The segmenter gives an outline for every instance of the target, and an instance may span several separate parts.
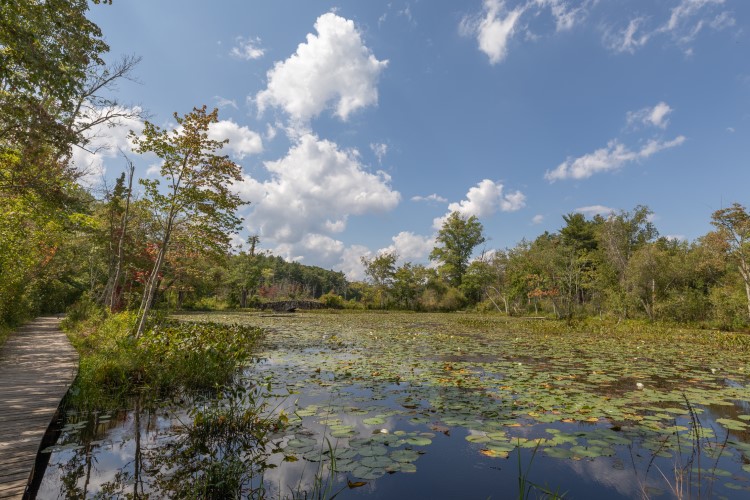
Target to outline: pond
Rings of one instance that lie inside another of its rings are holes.
[[[273,433],[256,468],[241,476],[246,492],[273,498],[299,497],[450,498],[564,497],[569,498],[747,498],[750,494],[750,357],[747,352],[719,347],[708,335],[676,330],[668,333],[549,333],[531,321],[470,314],[343,313],[256,314],[250,313],[183,315],[180,320],[239,322],[264,328],[267,332],[256,361],[239,375],[236,383],[253,391],[267,404],[267,412],[288,417],[288,425]],[[68,413],[57,444],[44,451],[51,456],[38,493],[40,498],[145,495],[178,497],[175,471],[186,465],[174,456],[176,444],[191,425],[201,398],[186,398],[155,405],[134,401],[130,408],[111,413]],[[249,448],[226,443],[219,456],[238,455],[249,464]]]

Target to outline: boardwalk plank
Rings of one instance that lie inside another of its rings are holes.
[[[79,357],[59,327],[59,318],[41,317],[20,328],[9,337],[0,351],[0,498],[22,498],[33,471],[37,453],[43,437],[58,408],[60,402],[76,375]]]

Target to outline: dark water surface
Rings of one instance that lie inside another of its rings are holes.
[[[258,362],[247,368],[237,382],[251,387],[270,376],[274,395],[268,399],[272,411],[289,415],[289,426],[274,437],[268,461],[278,466],[247,480],[247,491],[262,485],[270,498],[328,496],[341,490],[338,498],[519,498],[519,478],[532,499],[551,491],[572,498],[750,498],[750,359],[746,353],[717,348],[692,338],[689,333],[662,338],[647,334],[544,334],[497,318],[467,315],[361,314],[306,314],[278,317],[255,314],[211,315],[187,317],[249,323],[269,329]],[[135,400],[132,407],[115,413],[68,414],[58,443],[47,451],[51,458],[38,493],[39,498],[124,497],[134,492],[169,498],[170,463],[162,457],[190,421],[187,410],[201,401],[190,397],[181,403],[147,404]],[[338,472],[331,472],[331,454]]]

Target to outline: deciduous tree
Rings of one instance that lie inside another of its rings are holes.
[[[729,254],[736,262],[743,281],[747,298],[748,316],[750,320],[750,216],[745,207],[738,203],[734,203],[731,207],[715,211],[712,215],[712,223],[717,229],[729,247]]]
[[[452,212],[446,219],[438,233],[436,241],[439,245],[432,249],[429,259],[440,262],[440,271],[448,283],[456,287],[460,286],[464,275],[467,270],[470,258],[474,249],[479,245],[486,241],[483,232],[483,227],[476,216],[464,217],[458,212]]]
[[[159,180],[140,180],[145,189],[144,200],[161,222],[154,265],[147,279],[139,311],[139,320],[135,333],[137,337],[143,332],[160,279],[160,274],[166,258],[172,234],[178,226],[190,233],[193,244],[202,249],[226,250],[229,244],[229,234],[238,230],[240,221],[234,214],[243,201],[230,190],[231,182],[241,180],[241,168],[225,156],[217,154],[226,142],[208,139],[209,126],[218,121],[218,110],[207,113],[205,105],[181,117],[175,112],[176,128],[167,131],[147,121],[142,136],[130,135],[137,153],[153,152],[161,159],[160,176],[167,184],[162,188]]]

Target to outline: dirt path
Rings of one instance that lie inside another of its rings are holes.
[[[33,471],[37,453],[43,437],[58,408],[59,404],[75,377],[78,369],[78,354],[59,327],[60,319],[55,317],[40,317],[15,331],[0,350],[0,499],[22,497]]]

